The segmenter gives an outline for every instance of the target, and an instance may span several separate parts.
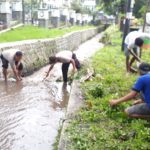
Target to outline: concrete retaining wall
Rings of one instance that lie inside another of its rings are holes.
[[[0,52],[6,50],[6,49],[15,48],[22,50],[24,53],[24,75],[29,74],[38,69],[48,64],[48,60],[49,56],[53,55],[60,51],[65,50],[69,50],[73,51],[74,50],[82,43],[86,41],[96,35],[98,32],[103,31],[103,28],[93,28],[95,29],[91,29],[80,31],[74,32],[58,38],[52,39],[37,40],[23,41],[10,43],[0,44]]]

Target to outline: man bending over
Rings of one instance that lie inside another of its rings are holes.
[[[76,69],[79,70],[80,68],[80,63],[77,58],[75,54],[73,52],[69,51],[62,51],[58,53],[54,56],[51,56],[49,59],[49,64],[51,65],[46,75],[46,79],[48,77],[51,71],[56,63],[62,63],[62,71],[63,79],[64,83],[67,83],[68,79],[68,70],[71,63],[73,67],[73,74],[75,73]]]
[[[132,32],[131,32],[126,36],[124,44],[124,50],[126,57],[126,66],[127,72],[135,72],[135,70],[132,66],[132,65],[135,61],[135,60],[139,62],[142,60],[140,60],[141,56],[141,50],[144,43],[144,39],[150,39],[150,35],[149,34],[138,31],[134,31]],[[130,56],[131,54],[132,58],[130,60]]]
[[[7,77],[8,73],[7,71],[9,66],[9,63],[11,67],[15,76],[16,80],[16,81],[20,81],[22,80],[21,73],[22,75],[23,65],[21,62],[23,55],[23,54],[20,50],[16,49],[8,49],[10,50],[6,50],[1,53],[0,57],[2,61],[3,74],[5,79],[5,81],[7,81]]]

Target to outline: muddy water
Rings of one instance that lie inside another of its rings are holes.
[[[50,82],[48,81],[42,82],[41,79],[33,77],[35,78],[25,79],[23,83],[17,84],[10,80],[6,86],[1,80],[0,85],[0,92],[1,90],[0,97],[0,150],[45,150],[52,149],[52,145],[57,135],[57,131],[61,122],[61,119],[63,119],[65,114],[65,109],[68,101],[69,95],[70,87],[65,88],[62,83]]]
[[[43,68],[31,76],[24,79],[22,83],[16,84],[11,78],[6,85],[2,79],[0,79],[0,150],[49,150],[53,149],[53,144],[57,135],[60,124],[62,120],[65,116],[66,107],[68,102],[70,90],[70,86],[68,84],[67,88],[62,82],[55,82],[55,80],[61,76],[60,65],[57,65],[49,78],[45,81],[42,80],[44,76],[44,72],[49,68],[47,67]],[[98,43],[99,35],[91,40],[83,44],[76,52],[78,57],[82,60],[91,55],[103,45]]]

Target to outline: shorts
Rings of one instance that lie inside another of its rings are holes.
[[[2,66],[4,69],[8,69],[9,63],[3,56],[2,54],[0,57],[2,61]],[[16,65],[18,70],[21,71],[23,70],[23,64],[21,62],[18,67],[17,64],[18,66],[18,62],[15,62],[15,66]]]
[[[127,113],[130,115],[137,115],[146,116],[150,116],[150,110],[149,106],[145,103],[141,103],[141,104],[134,105],[126,109]]]
[[[129,57],[130,56],[130,52],[129,52],[127,44],[124,44],[124,52],[126,57]],[[133,50],[136,55],[139,56],[140,56],[140,49],[138,48],[134,48]]]
[[[8,65],[9,63],[3,56],[2,54],[0,57],[2,61],[2,66],[4,69],[8,69]]]

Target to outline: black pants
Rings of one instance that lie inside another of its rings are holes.
[[[68,72],[70,64],[71,63],[63,63],[62,66],[62,71],[63,77],[63,81],[66,82],[68,81]]]
[[[64,63],[63,62],[62,67],[63,81],[66,82],[68,81],[68,72],[70,64],[71,63]],[[75,62],[76,69],[79,70],[81,67],[80,63],[76,56],[77,55],[73,53],[72,58]]]

